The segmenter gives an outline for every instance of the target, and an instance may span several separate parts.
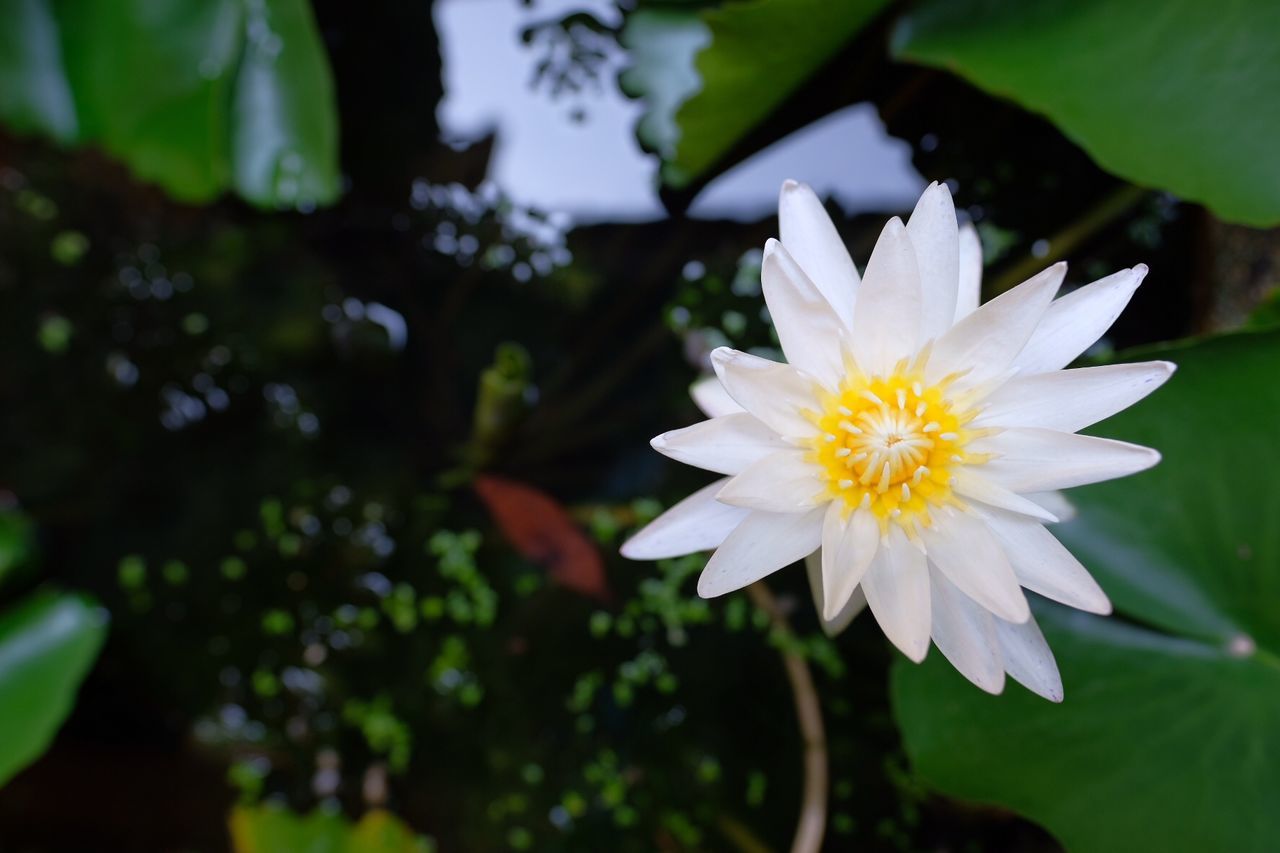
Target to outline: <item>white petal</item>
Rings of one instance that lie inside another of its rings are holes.
[[[844,631],[852,621],[866,606],[866,599],[861,587],[855,589],[849,600],[831,621],[823,618],[824,606],[821,561],[821,549],[805,557],[805,563],[815,607],[824,632],[828,637],[833,637]]]
[[[776,451],[757,461],[729,480],[717,495],[719,501],[733,505],[772,512],[790,513],[805,512],[816,505],[826,490],[820,478],[820,470],[806,459],[808,451],[797,448]]]
[[[1055,536],[1036,521],[998,511],[985,513],[992,531],[1001,543],[1019,581],[1024,587],[1053,600],[1084,611],[1104,615],[1110,613],[1112,608],[1109,599],[1086,569]]]
[[[914,248],[901,221],[895,216],[884,228],[876,244],[865,272],[853,321],[853,347],[856,360],[861,368],[870,375],[886,375],[899,360],[914,354],[919,341],[921,308],[921,291]]]
[[[774,362],[721,346],[711,353],[712,363],[725,388],[733,399],[783,437],[802,438],[816,434],[817,428],[802,412],[816,413],[819,407],[815,394],[818,387],[815,381],[793,366]]]
[[[745,411],[727,392],[717,376],[709,375],[694,382],[690,387],[690,394],[695,404],[703,413],[712,418],[728,414]]]
[[[959,229],[959,283],[954,321],[957,322],[977,309],[980,302],[983,265],[982,249],[978,233],[972,224],[967,223]]]
[[[819,547],[821,535],[823,510],[819,508],[804,514],[777,514],[753,510],[740,525],[733,530],[711,557],[699,578],[697,590],[700,597],[709,598],[725,594],[746,586],[802,558]]]
[[[870,608],[886,637],[909,658],[917,663],[923,660],[928,651],[931,625],[930,588],[929,575],[925,555],[908,541],[898,526],[893,524],[890,529],[888,542],[882,545],[866,574],[861,585]]]
[[[955,317],[959,282],[959,247],[958,226],[950,189],[944,184],[933,183],[923,193],[905,226],[915,253],[921,289],[921,340],[935,339],[952,326]]]
[[[667,432],[652,439],[651,446],[660,453],[685,464],[724,474],[737,474],[752,464],[781,449],[792,447],[766,425],[749,413],[739,412],[700,422],[688,427]]]
[[[781,242],[826,298],[846,328],[851,328],[859,276],[847,249],[823,206],[809,186],[789,180],[783,183],[779,200],[779,221]]]
[[[1059,520],[1055,515],[1041,505],[996,484],[987,478],[971,470],[958,469],[953,476],[952,486],[955,492],[969,499],[1025,515],[1048,522],[1055,522]]]
[[[1037,373],[1065,367],[1101,337],[1121,313],[1148,271],[1146,266],[1141,264],[1133,268],[1120,271],[1068,294],[1052,303],[1040,324],[1015,361],[1015,366],[1024,373]]]
[[[1047,492],[1029,493],[1022,496],[1046,510],[1060,522],[1067,522],[1077,517],[1077,509],[1062,491],[1049,491]]]
[[[631,537],[621,548],[621,554],[627,558],[637,560],[656,560],[709,550],[719,547],[728,535],[751,513],[747,510],[723,504],[715,500],[715,495],[728,480],[721,479],[695,492],[663,513]]]
[[[843,342],[847,328],[815,285],[779,242],[771,239],[766,243],[761,273],[763,292],[776,331],[788,362],[804,371],[831,389],[836,389],[844,376]]]
[[[932,632],[933,641],[949,662],[969,680],[986,692],[997,694],[1003,690],[1005,673],[996,632],[995,619],[988,611],[971,600],[935,568],[931,570]]]
[[[1017,623],[1030,618],[1028,603],[1005,553],[983,519],[971,514],[953,512],[934,515],[934,524],[924,529],[922,536],[927,547],[929,561],[951,580],[962,592],[997,616]]]
[[[1006,670],[1011,677],[1033,692],[1053,702],[1061,702],[1063,698],[1063,687],[1057,666],[1051,651],[1034,619],[1030,619],[1018,625],[996,619],[996,630]]]
[[[981,466],[982,477],[1013,492],[1035,492],[1069,488],[1126,476],[1150,468],[1159,462],[1160,454],[1153,449],[1121,441],[1040,429],[1006,429],[996,435],[976,440],[970,445],[974,451],[995,453],[999,456]]]
[[[1134,364],[1121,364],[1056,371],[1014,378],[1004,384],[984,401],[984,409],[974,426],[1033,427],[1074,432],[1108,417],[1134,404],[1162,385],[1176,369],[1173,363],[1159,361]]]
[[[1065,276],[1066,264],[1058,263],[983,305],[955,325],[938,340],[933,350],[928,367],[929,381],[935,382],[954,372],[969,370],[960,383],[966,386],[976,385],[1006,372],[1037,326]]]
[[[830,503],[824,522],[822,556],[822,577],[825,605],[822,615],[824,620],[833,620],[845,606],[862,579],[877,551],[880,535],[879,526],[873,514],[867,509],[856,510],[845,523],[840,500]]]

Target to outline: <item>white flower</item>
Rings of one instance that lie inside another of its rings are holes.
[[[711,419],[654,438],[653,447],[673,459],[728,476],[689,496],[635,535],[621,550],[632,559],[657,559],[715,548],[698,582],[698,594],[711,598],[738,589],[806,557],[820,614],[828,631],[839,631],[866,603],[889,640],[913,661],[923,660],[931,639],[951,663],[980,688],[996,694],[1008,675],[1048,699],[1062,699],[1061,678],[1021,588],[1086,611],[1107,614],[1111,603],[1086,570],[1042,525],[1059,520],[1066,502],[1052,491],[1119,477],[1149,468],[1160,459],[1153,449],[1075,433],[1145,397],[1169,377],[1175,366],[1164,361],[1063,370],[1100,337],[1119,315],[1147,271],[1144,265],[1121,271],[1055,300],[1066,270],[1061,262],[979,307],[981,251],[973,228],[959,229],[949,191],[938,183],[927,188],[906,225],[894,217],[882,231],[861,280],[832,223],[809,187],[788,180],[780,197],[781,240],[766,243],[762,267],[763,289],[788,365],[722,347],[711,354],[718,380],[695,384],[693,398]]]

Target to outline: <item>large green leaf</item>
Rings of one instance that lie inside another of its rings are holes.
[[[756,127],[851,40],[889,0],[736,0],[698,13],[667,10],[646,16],[624,36],[632,50],[640,50],[638,62],[623,83],[632,93],[646,94],[650,110],[640,127],[642,141],[664,155],[663,180],[674,188],[686,187],[720,162],[740,139]],[[700,91],[687,73],[688,54],[704,43],[709,29],[711,43],[697,54],[695,65],[702,84]],[[676,110],[674,124],[679,129],[672,148],[672,121],[668,115]]]
[[[898,56],[951,70],[983,88],[1045,114],[1105,168],[1139,184],[1163,189],[1208,206],[1224,219],[1252,225],[1280,223],[1280,163],[1273,141],[1280,136],[1280,113],[1274,106],[1280,87],[1280,5],[1272,0],[1236,0],[1220,3],[1189,0],[924,0],[900,25],[893,42]]]
[[[73,705],[77,690],[100,650],[106,632],[105,617],[92,603],[79,596],[45,594],[32,597],[0,615],[0,785],[45,752]]]
[[[1041,613],[1045,631],[1059,661],[1067,694],[1062,706],[1051,705],[1015,687],[999,698],[984,695],[956,676],[939,656],[922,667],[900,665],[893,674],[894,701],[908,752],[922,777],[948,794],[1008,806],[1044,824],[1073,850],[1270,850],[1280,830],[1280,582],[1280,444],[1274,439],[1280,387],[1272,380],[1280,363],[1280,331],[1227,336],[1141,356],[1169,358],[1181,367],[1169,384],[1147,400],[1098,427],[1097,433],[1151,445],[1164,452],[1164,462],[1140,476],[1072,491],[1079,517],[1055,530],[1094,573],[1116,604],[1119,617],[1103,619],[1049,607]]]
[[[101,145],[106,151],[127,162],[139,178],[161,184],[180,201],[200,201],[216,197],[228,184],[229,146],[226,109],[240,56],[244,22],[239,0],[210,0],[198,3],[181,0],[117,0],[111,3],[66,3],[58,6],[66,71],[75,100],[81,139]]]
[[[1042,627],[1058,658],[1066,685],[1066,701],[1055,706],[1017,687],[996,698],[976,690],[935,653],[924,665],[901,664],[892,673],[895,708],[915,768],[931,785],[960,798],[1006,806],[1044,825],[1072,851],[1271,851],[1280,833],[1280,757],[1280,665],[1265,655],[1237,657],[1225,649],[1055,607],[1041,616]]]
[[[233,188],[244,198],[264,207],[306,206],[333,201],[338,195],[337,124],[332,81],[322,45],[306,0],[121,0],[109,3],[65,0],[0,0],[0,14],[7,23],[0,36],[0,119],[19,131],[44,133],[61,142],[97,145],[126,163],[139,178],[159,184],[179,201],[206,202]]]

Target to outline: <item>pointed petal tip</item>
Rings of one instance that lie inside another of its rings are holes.
[[[821,202],[816,193],[808,183],[788,178],[782,182],[779,192],[779,216],[783,216],[782,210],[784,206],[789,207],[793,213],[796,205],[816,204],[821,206]]]
[[[1081,588],[1077,590],[1077,595],[1074,600],[1067,604],[1074,609],[1099,616],[1110,616],[1114,611],[1113,604],[1103,591],[1097,586],[1096,581],[1090,584],[1090,589]],[[1094,580],[1089,575],[1089,581]]]
[[[922,199],[929,196],[939,196],[939,201],[944,197],[949,203],[952,199],[952,195],[948,184],[944,181],[932,181],[924,191],[921,196]]]
[[[1014,624],[1024,624],[1031,620],[1032,616],[1029,605],[1024,594],[1020,597],[1020,601],[1016,604],[1005,614],[995,614],[1000,618],[1004,619]]]
[[[650,447],[661,453],[668,445],[668,437],[670,433],[668,432],[657,435],[650,439]]]
[[[619,552],[622,557],[631,560],[641,560],[644,558],[637,555],[638,550],[634,544],[635,536],[629,539],[620,547]]]
[[[978,680],[969,679],[973,684],[989,695],[998,696],[1002,694],[1006,685],[1006,680],[1004,671],[1000,670],[999,676],[995,680],[990,681],[985,678]]]
[[[767,260],[783,246],[778,239],[771,237],[766,240],[763,251],[763,259]]]
[[[1149,267],[1144,263],[1140,263],[1131,268],[1131,272],[1136,276],[1135,286],[1143,280],[1149,271]]]
[[[899,650],[914,663],[918,664],[922,663],[925,659],[929,650],[929,644],[927,636],[924,643],[918,648],[905,648],[899,647]]]

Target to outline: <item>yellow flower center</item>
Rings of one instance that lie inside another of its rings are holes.
[[[821,468],[826,485],[825,499],[843,501],[845,517],[859,507],[871,509],[885,531],[890,523],[899,523],[910,536],[930,525],[930,508],[959,502],[952,495],[951,481],[957,465],[985,461],[985,456],[965,452],[965,446],[980,433],[964,427],[977,413],[947,395],[953,376],[933,385],[924,385],[923,370],[902,364],[888,377],[865,377],[855,370],[847,376],[837,393],[821,392],[822,411],[813,418],[821,433],[811,440],[810,460]]]

